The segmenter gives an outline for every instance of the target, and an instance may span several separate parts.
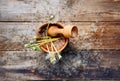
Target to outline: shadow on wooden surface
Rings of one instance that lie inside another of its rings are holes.
[[[37,71],[40,76],[46,78],[46,79],[63,78],[68,79],[79,78],[77,77],[84,79],[120,79],[120,68],[118,66],[120,65],[115,65],[115,67],[113,63],[111,66],[111,61],[105,63],[105,60],[104,62],[102,61],[109,58],[104,58],[104,56],[107,56],[105,55],[104,54],[102,59],[101,55],[103,54],[112,52],[114,51],[109,51],[105,52],[107,51],[86,50],[82,50],[79,52],[75,52],[73,49],[69,48],[67,49],[69,50],[65,49],[62,54],[63,58],[56,64],[55,65],[51,65],[49,62],[45,62],[44,64],[45,65],[41,67],[41,64],[38,68],[37,66]],[[117,52],[120,53],[120,51]],[[114,60],[112,59],[111,59],[112,61]],[[118,61],[117,64],[119,64]],[[101,53],[100,55],[98,54]],[[116,52],[115,50],[114,52]]]
[[[86,80],[95,79],[112,80],[112,81],[116,80],[120,81],[120,0],[0,0],[0,80],[7,81],[12,80],[36,80],[55,79],[59,80],[63,79],[67,80],[74,79],[81,79]],[[74,38],[70,38],[68,46],[64,50],[61,54],[62,54],[63,58],[59,62],[54,65],[50,64],[50,62],[44,59],[46,54],[42,52],[35,52],[24,48],[24,44],[31,40],[35,33],[37,26],[41,25],[49,20],[47,19],[51,14],[56,16],[53,22],[59,22],[66,25],[70,24],[71,25],[76,25],[79,30],[79,35]]]
[[[18,79],[20,76],[22,80],[27,79],[48,79],[72,79],[76,78],[87,79],[120,79],[120,69],[119,65],[120,59],[119,60],[120,54],[120,50],[83,50],[77,51],[69,44],[62,53],[61,53],[63,57],[59,62],[54,65],[53,65],[48,61],[44,59],[46,55],[47,54],[37,52],[27,51],[22,51],[14,52],[16,51],[4,52],[3,50],[3,57],[0,59],[2,63],[4,63],[6,64],[1,64],[1,70],[2,76],[0,77],[4,78],[9,77],[9,79]],[[7,61],[9,60],[10,61],[6,63],[4,62]],[[30,77],[32,78],[27,78]]]

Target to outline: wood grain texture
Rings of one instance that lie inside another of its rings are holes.
[[[17,80],[21,81],[30,80],[44,80],[51,79],[55,80],[55,79],[59,80],[63,79],[67,80],[68,79],[84,79],[82,80],[98,79],[101,81],[101,79],[107,80],[111,80],[115,79],[119,81],[120,79],[120,0],[0,0],[0,81],[7,81],[11,80],[12,81]],[[79,35],[74,38],[70,38],[69,43],[65,49],[61,53],[62,59],[53,66],[49,61],[44,59],[46,55],[43,51],[37,52],[30,50],[24,48],[24,44],[28,43],[35,35],[36,28],[49,20],[49,15],[55,15],[55,19],[51,22],[59,22],[65,25],[75,25],[78,27]],[[70,80],[73,81],[75,80]]]
[[[18,80],[22,81],[31,80],[44,80],[39,76],[35,75],[33,72],[36,67],[37,67],[38,63],[36,57],[37,59],[38,55],[36,52],[30,51],[31,52],[27,51],[29,52],[23,51],[0,51],[0,55],[1,53],[0,58],[0,79],[2,79],[2,81],[6,81],[10,80],[14,81]]]
[[[97,68],[96,65],[97,67],[96,63],[98,60],[99,62],[99,67],[109,68],[113,68],[114,69],[120,67],[120,58],[119,60],[120,56],[120,51],[112,50],[114,51],[110,50],[106,51],[108,50],[81,50],[78,52],[73,51],[71,54],[70,51],[74,49],[71,46],[71,50],[69,50],[70,46],[66,49],[67,51],[64,50],[61,54],[63,55],[61,56],[64,56],[62,60],[64,61],[67,60],[71,62],[72,64],[72,65],[68,67],[77,67],[75,68],[82,66],[83,66],[83,64],[78,62],[78,63],[77,65],[77,61],[84,59],[84,60],[86,59],[88,60],[90,56],[92,62],[91,63],[89,67],[89,64],[87,69],[92,69],[93,66],[93,69]],[[42,52],[26,51],[0,51],[0,65],[1,65],[0,67],[7,69],[23,69],[30,68],[28,69],[32,68],[31,69],[38,67],[38,65],[42,67],[44,62],[42,62],[46,59],[44,59],[46,55],[46,53]],[[82,55],[88,55],[88,57],[82,57],[82,59],[80,59],[78,58]],[[66,59],[67,57],[71,57],[67,59]],[[72,57],[70,56],[74,56],[74,58]],[[68,62],[66,61],[66,63],[70,63]],[[96,59],[96,62],[94,62],[95,61]],[[74,59],[71,59],[72,58]]]
[[[55,21],[97,21],[120,21],[120,1],[114,0],[33,0],[27,0],[29,1],[23,0],[0,0],[0,21],[47,21],[49,16],[52,14],[56,16]]]
[[[69,47],[65,50],[64,50],[62,54],[63,58],[57,63],[54,66],[44,59],[46,55],[46,54],[38,52],[30,51],[0,51],[0,76],[1,74],[0,78],[6,79],[9,80],[13,80],[17,79],[22,80],[32,80],[51,79],[60,79],[67,78],[65,79],[75,78],[79,78],[98,79],[102,79],[100,78],[106,79],[110,79],[114,78],[115,79],[119,79],[120,77],[120,71],[119,73],[120,67],[120,62],[119,64],[120,58],[120,51],[111,51],[101,50],[103,51],[97,50],[81,50],[80,52],[76,52],[71,48]],[[71,53],[72,50],[73,51],[73,52]],[[83,62],[86,61],[86,63]],[[117,76],[114,76],[115,75]]]
[[[70,38],[70,42],[71,46],[73,46],[76,50],[87,49],[117,49],[115,50],[120,49],[120,23],[118,22],[100,22],[96,23],[92,22],[68,22],[72,25],[74,25],[78,26],[79,31],[79,35],[78,36],[74,38]],[[17,23],[17,22],[12,23],[8,22],[0,22],[0,50],[24,50],[24,44],[28,43],[35,35],[36,29],[37,27],[42,25],[42,23],[38,23],[36,22],[32,23],[26,22]],[[67,22],[63,22],[63,24],[68,24]]]

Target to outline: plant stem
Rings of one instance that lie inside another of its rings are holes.
[[[46,45],[48,52],[50,52],[49,47],[48,49],[48,45]]]
[[[53,52],[54,50],[52,44],[52,40],[51,42],[51,48]]]
[[[36,42],[44,42],[49,41],[47,42],[55,41],[61,38],[52,38],[50,39],[46,39],[38,41]]]
[[[46,36],[49,36],[47,34],[48,28],[50,23],[48,23],[46,30]],[[48,52],[50,52],[48,46],[48,44],[46,44],[46,45]]]
[[[54,42],[51,43],[56,52],[58,53],[58,52],[54,44],[52,43]]]
[[[49,36],[47,34],[48,28],[50,24],[49,22],[46,28],[46,36]]]

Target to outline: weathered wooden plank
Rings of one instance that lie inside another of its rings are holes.
[[[0,0],[0,21],[47,21],[49,16],[52,14],[56,16],[55,21],[97,21],[120,21],[120,1],[118,0],[33,0],[35,1],[31,0],[25,1],[27,0]]]
[[[26,81],[31,80],[43,80],[43,79],[37,76],[31,72],[31,70],[24,69],[20,70],[22,69],[17,70],[13,69],[8,69],[0,68],[0,77],[1,81],[17,81],[15,80],[24,81],[28,80]]]
[[[91,67],[98,68],[96,67],[97,65],[94,66],[94,64],[98,64],[96,63],[98,61],[99,62],[99,66],[101,67],[108,68],[119,68],[120,64],[120,51],[115,51],[117,50],[112,51],[108,50],[109,51],[105,50],[79,50],[79,52],[77,52],[73,51],[73,50],[74,49],[65,49],[67,50],[61,53],[63,57],[62,61],[63,60],[65,63],[66,58],[69,57],[71,58],[68,58],[68,61],[72,62],[72,65],[68,67],[77,67],[81,65],[82,65],[83,67],[84,63],[83,64],[76,61],[82,60],[91,61],[91,66],[89,66],[89,63],[88,65],[88,69],[90,69],[89,67]],[[0,65],[1,65],[0,67],[7,69],[24,69],[29,68],[33,69],[34,67],[34,69],[40,64],[41,68],[43,66],[41,65],[45,63],[45,59],[44,59],[46,55],[46,54],[42,52],[26,51],[0,51]],[[74,52],[71,53],[71,50],[72,51]],[[70,63],[68,62],[66,61],[66,63]],[[96,62],[93,62],[95,61],[96,59]],[[70,48],[69,46],[68,48]],[[84,57],[81,57],[82,56]],[[38,61],[39,60],[41,61]]]
[[[72,24],[78,26],[79,31],[79,35],[78,36],[74,38],[70,38],[70,45],[73,46],[76,50],[87,49],[120,49],[120,22],[100,22],[96,23],[92,22],[71,22],[67,23],[63,22],[63,24]],[[35,23],[23,22],[19,23],[15,22],[12,23],[8,22],[0,22],[0,50],[24,50],[24,44],[31,40],[35,34],[36,28],[40,25],[38,24],[42,25],[44,23],[40,23],[34,22]]]
[[[36,57],[39,55],[35,53],[37,52],[34,52],[30,51],[32,52],[20,51],[0,51],[0,79],[2,79],[2,81],[10,80],[14,81],[19,80],[19,81],[34,80],[44,80],[39,76],[35,75],[33,72],[34,70],[37,66],[38,65]]]
[[[62,54],[63,58],[57,63],[54,65],[50,64],[49,62],[44,59],[46,55],[47,54],[31,51],[0,51],[0,73],[0,78],[7,79],[14,79],[25,80],[44,79],[59,79],[68,78],[66,79],[75,78],[79,78],[88,79],[86,78],[93,79],[120,79],[120,62],[120,51],[116,51],[98,50],[82,50],[78,52],[76,52],[70,47],[68,47],[68,49],[63,51]],[[72,49],[69,49],[70,48]]]

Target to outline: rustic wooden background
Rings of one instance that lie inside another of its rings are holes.
[[[101,79],[120,80],[120,0],[0,0],[0,79],[4,81],[11,80],[34,80],[55,79]],[[44,61],[45,55],[43,52],[35,52],[31,50],[24,49],[24,44],[28,42],[35,34],[36,28],[40,25],[47,22],[50,15],[55,15],[55,18],[53,22],[59,22],[65,25],[71,24],[77,26],[79,30],[79,34],[76,38],[71,38],[68,45],[62,53],[63,58],[59,62],[52,66],[48,61]]]

